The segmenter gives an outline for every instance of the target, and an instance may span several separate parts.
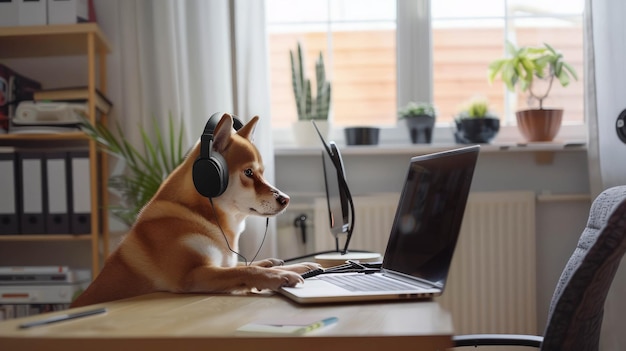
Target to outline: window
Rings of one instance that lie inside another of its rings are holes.
[[[449,126],[459,109],[470,99],[478,95],[486,97],[504,124],[514,124],[514,110],[527,106],[526,94],[509,93],[499,80],[490,85],[487,79],[487,68],[490,62],[504,55],[505,39],[519,45],[540,45],[547,42],[563,53],[566,60],[576,68],[579,79],[566,88],[554,83],[547,105],[566,106],[565,123],[583,124],[583,0],[480,0],[472,2],[461,0],[266,0],[270,59],[272,128],[287,128],[297,118],[291,83],[289,50],[295,50],[298,41],[302,42],[308,77],[314,77],[314,61],[321,50],[324,56],[327,74],[333,85],[331,118],[334,126],[369,125],[393,127],[397,124],[396,109],[410,101],[432,100],[439,110],[438,125]]]
[[[476,95],[487,98],[494,110],[504,122],[510,124],[514,123],[514,111],[530,107],[537,107],[536,101],[528,103],[526,93],[509,93],[499,79],[490,85],[486,78],[487,67],[491,61],[504,55],[505,39],[519,46],[542,46],[544,42],[549,44],[564,54],[565,60],[575,68],[579,78],[564,89],[557,81],[552,86],[549,97],[544,103],[545,107],[565,107],[564,124],[579,124],[584,122],[583,99],[583,1],[505,0],[481,0],[473,3],[461,0],[437,0],[432,3],[434,102],[439,109],[441,119],[445,120],[456,114],[465,102]]]
[[[314,65],[317,57],[321,51],[325,62],[327,79],[332,83],[331,117],[334,125],[343,126],[353,124],[395,124],[396,96],[396,57],[395,20],[396,14],[395,1],[385,0],[295,0],[267,0],[267,4],[270,62],[272,123],[274,127],[286,127],[297,118],[292,88],[289,50],[296,51],[297,43],[301,43],[305,59],[305,69],[314,86]]]

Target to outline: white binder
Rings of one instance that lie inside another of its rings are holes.
[[[69,152],[71,165],[71,207],[71,232],[74,234],[86,234],[91,233],[91,214],[93,210],[91,206],[90,167],[89,151],[85,150],[73,151]]]
[[[21,176],[21,183],[19,189],[19,196],[21,200],[21,207],[19,212],[21,232],[23,234],[45,234],[44,198],[46,191],[43,176],[43,153],[34,151],[22,151],[18,151],[19,169]]]
[[[10,147],[0,148],[0,175],[2,175],[2,179],[0,179],[0,235],[7,234],[19,234],[19,224],[17,212],[17,197],[16,158],[15,149]]]
[[[68,188],[69,181],[68,176],[67,152],[58,151],[60,152],[50,152],[46,153],[46,167],[47,197],[46,227],[49,234],[70,234],[69,213],[69,196],[70,192]]]

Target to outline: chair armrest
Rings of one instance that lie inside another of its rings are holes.
[[[453,340],[455,347],[474,346],[486,346],[490,345],[501,346],[526,346],[539,348],[543,340],[543,336],[513,334],[470,334],[466,335],[461,335],[453,336]]]

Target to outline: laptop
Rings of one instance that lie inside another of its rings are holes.
[[[278,292],[300,304],[381,300],[416,299],[426,299],[441,295],[444,289],[463,218],[480,147],[480,145],[466,147],[419,156],[411,158],[405,182],[402,191],[380,270],[371,274],[371,269],[363,273],[327,273],[305,279],[305,282],[294,287],[283,287]]]

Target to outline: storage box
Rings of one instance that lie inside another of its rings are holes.
[[[89,0],[47,0],[48,14],[48,24],[69,24],[83,22],[87,22],[89,19]]]
[[[19,7],[18,0],[5,0],[0,2],[0,26],[17,26],[19,23],[18,17],[19,13]]]
[[[2,0],[0,3],[0,26],[19,26],[42,25],[47,25],[47,4],[48,0]]]
[[[18,25],[24,26],[35,25],[47,25],[47,0],[18,0]]]

